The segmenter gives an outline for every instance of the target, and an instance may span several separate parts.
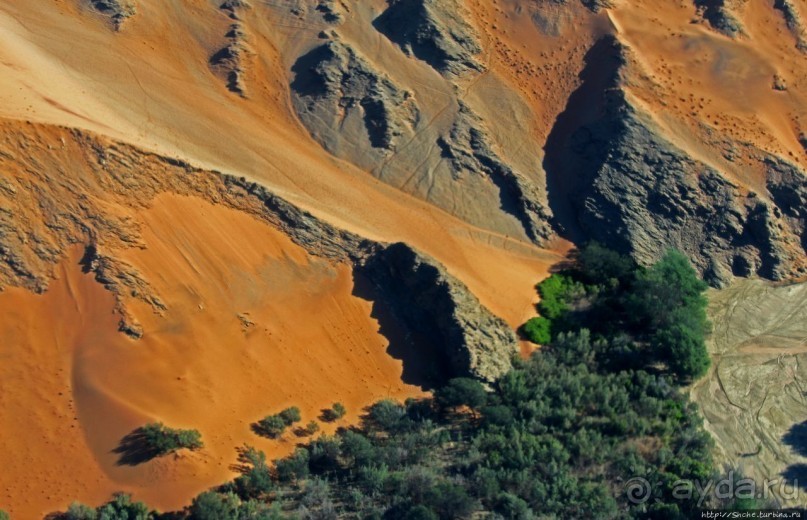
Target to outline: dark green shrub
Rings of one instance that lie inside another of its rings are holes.
[[[395,431],[400,425],[402,420],[406,413],[404,407],[400,404],[392,400],[387,399],[378,402],[372,405],[369,412],[370,419],[381,429],[385,431]]]
[[[477,410],[486,404],[487,400],[487,393],[482,385],[479,381],[468,378],[455,378],[450,380],[447,384],[435,392],[435,398],[442,408],[454,408],[462,406],[467,406],[472,409]]]
[[[193,450],[199,449],[203,447],[203,443],[201,439],[201,434],[196,430],[192,430],[174,429],[167,427],[162,423],[149,423],[140,429],[146,448],[155,452],[159,455],[167,454],[183,448]]]
[[[278,415],[270,415],[259,421],[256,426],[256,431],[262,435],[272,438],[278,438],[285,432],[288,427],[288,425],[284,419]]]
[[[195,497],[190,507],[190,520],[238,520],[238,509],[241,501],[234,494],[222,494],[210,491],[201,494]]]
[[[65,520],[96,520],[97,517],[97,513],[95,509],[79,502],[72,502],[65,515]],[[0,520],[3,520],[1,514],[0,516]]]
[[[293,454],[288,457],[276,461],[276,471],[278,479],[282,482],[290,482],[300,480],[306,478],[309,474],[309,454],[308,450],[301,448],[297,448]]]

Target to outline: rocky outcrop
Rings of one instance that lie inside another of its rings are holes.
[[[460,0],[390,0],[390,5],[374,22],[375,27],[403,49],[406,53],[426,62],[442,74],[457,76],[469,71],[483,71],[486,67],[476,59],[482,50],[477,32],[467,21],[468,17]]]
[[[322,14],[323,19],[328,23],[333,24],[341,24],[344,20],[347,12],[349,12],[349,6],[340,0],[321,0],[317,3],[316,10],[317,11]]]
[[[136,5],[134,0],[89,0],[93,9],[107,17],[116,31],[120,31],[125,21],[136,14]]]
[[[441,348],[452,376],[473,376],[489,382],[497,379],[510,369],[511,361],[518,351],[515,335],[507,324],[487,311],[462,283],[448,273],[435,261],[417,252],[405,244],[397,243],[382,248],[373,254],[360,266],[359,271],[374,283],[395,313],[407,326],[434,340],[437,348]]]
[[[245,41],[245,37],[242,27],[237,24],[233,24],[230,28],[227,34],[229,43],[218,51],[210,58],[209,62],[211,69],[225,79],[228,90],[242,97],[246,97],[247,93],[244,78],[246,68],[245,61],[251,52]]]
[[[792,0],[774,0],[774,8],[781,12],[784,18],[788,28],[796,41],[796,48],[802,52],[807,52],[807,35],[798,9]]]
[[[251,8],[250,4],[244,0],[226,0],[219,8],[236,22],[231,24],[226,34],[227,44],[212,55],[209,60],[211,71],[225,79],[228,90],[242,97],[247,97],[247,91],[244,77],[246,73],[248,59],[253,53],[247,43],[247,35],[243,24],[239,21],[243,10]]]
[[[329,41],[300,58],[292,69],[296,74],[292,86],[294,104],[299,116],[313,136],[329,151],[338,155],[343,147],[350,146],[357,148],[357,152],[367,149],[361,143],[369,143],[370,147],[380,150],[394,150],[401,136],[412,132],[420,114],[411,94],[395,85],[389,77],[377,70],[351,47],[339,41]]]
[[[695,5],[701,10],[703,18],[715,29],[729,36],[734,37],[740,36],[743,32],[742,25],[736,17],[733,11],[735,4],[741,4],[742,0],[711,0],[695,0]]]
[[[222,11],[226,13],[231,19],[235,20],[239,20],[241,19],[240,15],[241,11],[251,8],[251,4],[245,0],[225,0],[219,7]]]
[[[551,213],[547,209],[545,194],[527,178],[507,165],[496,152],[482,120],[464,103],[460,101],[460,107],[454,123],[449,132],[438,139],[438,144],[444,157],[449,160],[452,166],[452,174],[457,180],[466,175],[487,175],[499,189],[502,208],[516,217],[521,223],[530,238],[537,242],[547,240],[553,233],[550,224]]]
[[[604,41],[589,58],[601,77],[584,72],[587,83],[572,97],[577,107],[577,94],[598,105],[585,107],[589,118],[577,126],[568,127],[568,121],[579,116],[578,111],[559,120],[558,127],[564,127],[565,137],[552,136],[547,146],[550,201],[554,214],[563,217],[555,223],[578,242],[596,240],[632,256],[641,263],[648,264],[658,259],[667,248],[674,247],[684,252],[709,282],[717,286],[725,285],[734,276],[760,276],[777,280],[799,275],[804,269],[804,249],[798,238],[803,235],[803,224],[792,209],[785,210],[783,204],[793,207],[799,196],[798,180],[805,175],[793,167],[783,168],[781,161],[769,155],[770,194],[749,192],[727,179],[720,171],[694,158],[666,138],[651,116],[634,105],[623,87],[625,67],[631,66],[630,51],[616,41]],[[765,152],[749,149],[749,156],[762,156]],[[776,173],[773,164],[778,164],[782,172]]]
[[[740,276],[757,275],[773,279],[782,279],[792,274],[796,266],[790,253],[793,231],[782,219],[780,211],[774,203],[754,194],[745,194],[716,170],[694,159],[662,137],[650,119],[628,103],[621,90],[608,93],[608,105],[603,118],[595,123],[578,129],[573,136],[572,151],[587,161],[589,175],[579,180],[574,199],[580,225],[587,236],[629,253],[642,263],[651,263],[668,247],[683,250],[711,283],[721,286],[730,280],[730,273]]]

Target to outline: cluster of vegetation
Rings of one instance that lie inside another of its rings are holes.
[[[267,416],[253,425],[254,431],[260,435],[272,438],[277,438],[283,435],[288,428],[301,421],[301,414],[298,407],[293,406],[283,410],[279,413]]]
[[[72,503],[66,513],[62,516],[63,520],[152,520],[156,516],[145,503],[133,501],[129,495],[122,493],[115,494],[111,501],[97,508],[93,508],[89,506],[76,502]]]
[[[150,423],[140,428],[139,432],[145,447],[159,455],[163,455],[171,453],[181,449],[187,449],[194,450],[201,449],[203,445],[200,432],[193,429],[172,429],[159,422],[157,423]]]
[[[346,415],[347,411],[344,405],[340,402],[336,402],[329,408],[322,411],[322,419],[327,422],[334,422],[341,419]]]
[[[239,478],[197,496],[186,510],[166,515],[133,516],[108,518],[223,520],[294,518],[418,519],[495,518],[526,520],[534,518],[689,518],[701,507],[760,507],[758,503],[721,502],[694,487],[688,497],[672,496],[677,480],[702,483],[717,476],[710,456],[711,438],[703,429],[696,407],[676,384],[703,371],[704,362],[684,363],[685,358],[699,359],[682,348],[681,329],[701,342],[706,329],[701,284],[681,256],[672,252],[650,269],[641,269],[621,256],[593,245],[581,253],[579,265],[542,286],[542,311],[553,327],[549,343],[526,360],[515,360],[513,369],[489,388],[472,379],[455,378],[436,391],[433,398],[411,399],[404,404],[385,399],[369,407],[359,426],[340,429],[334,436],[322,435],[270,465],[263,453],[246,445],[239,453]],[[289,409],[261,421],[263,428],[279,432],[300,419],[299,410]],[[652,493],[644,500],[630,500],[624,484],[635,476],[652,483]]]
[[[650,370],[664,369],[679,380],[688,381],[704,375],[710,364],[705,344],[705,337],[709,330],[704,293],[707,286],[698,276],[684,255],[674,250],[669,251],[653,266],[646,268],[636,265],[631,259],[592,243],[580,252],[577,262],[565,271],[552,275],[537,286],[541,299],[538,305],[539,316],[528,321],[522,329],[526,337],[535,343],[547,345],[564,333],[588,327],[596,341],[614,340],[611,350],[599,352],[614,366]]]

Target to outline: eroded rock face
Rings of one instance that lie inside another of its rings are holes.
[[[802,248],[807,252],[807,177],[795,166],[775,157],[766,158],[767,167],[767,188],[772,199],[782,214],[782,218],[786,220],[794,234],[799,237]]]
[[[465,175],[487,175],[499,189],[502,208],[518,218],[530,238],[537,242],[548,239],[553,233],[549,223],[551,214],[547,208],[545,194],[522,174],[513,170],[496,152],[482,120],[465,103],[461,102],[457,117],[450,131],[445,135],[440,137],[437,142],[443,156],[451,162],[452,174],[457,180]]]
[[[690,157],[661,136],[650,120],[629,104],[620,91],[610,93],[609,106],[603,119],[577,130],[572,139],[572,152],[581,156],[591,165],[591,176],[579,184],[575,205],[580,225],[587,236],[629,253],[642,263],[654,262],[666,248],[674,247],[686,253],[697,267],[712,284],[721,285],[729,280],[728,272],[743,276],[757,275],[773,279],[784,279],[796,268],[791,252],[795,231],[784,222],[776,204],[755,194],[743,194],[738,187],[712,168]],[[796,176],[779,174],[777,188],[781,200],[798,198],[790,181]]]
[[[510,369],[512,359],[518,351],[515,335],[508,325],[485,309],[462,282],[450,275],[440,264],[400,242],[380,249],[369,257],[359,271],[373,282],[396,314],[406,325],[434,341],[437,348],[442,348],[451,376],[471,376],[490,382],[496,380]]]
[[[626,67],[632,66],[631,51],[615,40],[603,41],[590,60],[598,75],[583,72],[590,85],[582,85],[580,92],[591,106],[587,106],[586,120],[560,137],[553,137],[547,146],[549,198],[559,228],[579,242],[597,240],[612,248],[629,254],[642,265],[654,262],[669,248],[680,249],[711,284],[722,287],[735,276],[758,276],[778,280],[804,273],[803,222],[800,211],[794,209],[803,194],[803,171],[746,143],[744,153],[751,157],[766,157],[764,166],[769,172],[768,193],[754,193],[729,180],[722,172],[694,158],[667,138],[651,116],[633,104],[624,86]]]
[[[695,0],[695,4],[702,12],[704,19],[715,29],[729,36],[735,37],[743,34],[743,29],[741,24],[734,14],[733,9],[743,3],[743,0]]]
[[[90,5],[97,11],[109,18],[115,30],[120,30],[127,19],[136,14],[136,5],[134,0],[90,0]]]
[[[796,48],[803,52],[807,52],[807,37],[801,15],[795,3],[791,0],[775,0],[773,5],[775,9],[779,10],[784,18],[788,28],[792,34],[796,41]]]
[[[369,141],[370,147],[379,150],[394,150],[401,136],[411,133],[419,118],[419,111],[410,93],[398,87],[388,76],[377,70],[351,47],[339,41],[329,41],[300,58],[292,69],[296,75],[292,87],[295,107],[303,122],[315,138],[328,150],[339,155],[339,150],[345,146],[360,146],[360,143]]]
[[[464,7],[459,0],[391,0],[388,9],[377,18],[374,25],[407,53],[427,63],[441,73],[448,75],[460,75],[469,71],[482,71],[486,68],[476,59],[482,50],[476,30],[467,22],[464,14]]]

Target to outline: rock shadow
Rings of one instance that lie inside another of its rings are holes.
[[[547,179],[547,193],[549,205],[553,213],[553,225],[560,235],[574,242],[583,242],[587,238],[578,221],[576,205],[584,202],[574,200],[584,186],[588,184],[597,167],[596,158],[604,151],[595,149],[588,127],[603,117],[606,92],[617,84],[619,70],[623,62],[619,48],[612,37],[605,37],[596,42],[588,51],[584,59],[584,66],[579,75],[580,85],[569,97],[564,110],[557,118],[547,138],[544,148],[545,154],[543,164]]]
[[[427,334],[429,324],[424,320],[415,327],[408,324],[396,313],[394,307],[366,276],[354,270],[354,282],[353,295],[372,303],[371,317],[379,323],[379,333],[390,342],[386,352],[395,359],[402,361],[403,367],[402,380],[408,384],[418,386],[426,391],[437,387],[448,378],[449,371],[448,363],[441,354],[441,347],[437,344],[439,333]]]

